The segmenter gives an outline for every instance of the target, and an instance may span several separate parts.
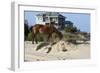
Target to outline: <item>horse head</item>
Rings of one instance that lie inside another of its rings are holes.
[[[58,30],[58,34],[60,41],[63,37],[63,34],[59,31]]]
[[[63,34],[57,29],[54,27],[53,28],[54,32],[57,34],[60,40],[63,38]]]

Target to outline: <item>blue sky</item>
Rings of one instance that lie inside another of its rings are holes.
[[[71,21],[74,23],[74,27],[75,26],[82,31],[89,32],[90,32],[90,14],[84,13],[64,13],[58,12],[67,18],[65,19]],[[35,24],[35,16],[40,13],[41,13],[43,12],[29,11],[25,11],[24,14],[24,20],[28,20],[29,27],[30,26]]]

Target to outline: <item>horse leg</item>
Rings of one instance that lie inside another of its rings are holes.
[[[32,36],[32,43],[33,45],[35,41],[37,45],[38,41],[37,43],[37,37],[36,36],[38,35],[34,34]]]
[[[47,38],[47,41],[50,41],[51,34],[49,34]]]
[[[34,44],[34,35],[32,35],[32,44]]]
[[[35,35],[36,34],[32,33],[32,44],[34,44]]]
[[[35,34],[35,41],[37,45],[38,43],[37,38],[37,34]]]

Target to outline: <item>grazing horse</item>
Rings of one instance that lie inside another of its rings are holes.
[[[45,25],[39,24],[35,24],[35,25],[31,27],[32,33],[32,44],[34,44],[34,40],[37,44],[38,42],[36,38],[38,33],[42,33],[47,35],[47,40],[48,42],[51,36],[52,38],[52,34],[55,33],[58,35],[59,39],[62,39],[63,36],[61,32],[56,29],[53,25]]]

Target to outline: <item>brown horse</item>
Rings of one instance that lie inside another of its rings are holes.
[[[42,33],[47,35],[47,40],[48,42],[51,36],[52,38],[52,34],[55,33],[58,35],[59,39],[62,39],[63,36],[61,32],[57,30],[54,26],[50,25],[45,25],[39,24],[35,24],[35,25],[31,27],[32,33],[32,42],[34,45],[34,40],[37,44],[38,42],[36,38],[38,33]]]

